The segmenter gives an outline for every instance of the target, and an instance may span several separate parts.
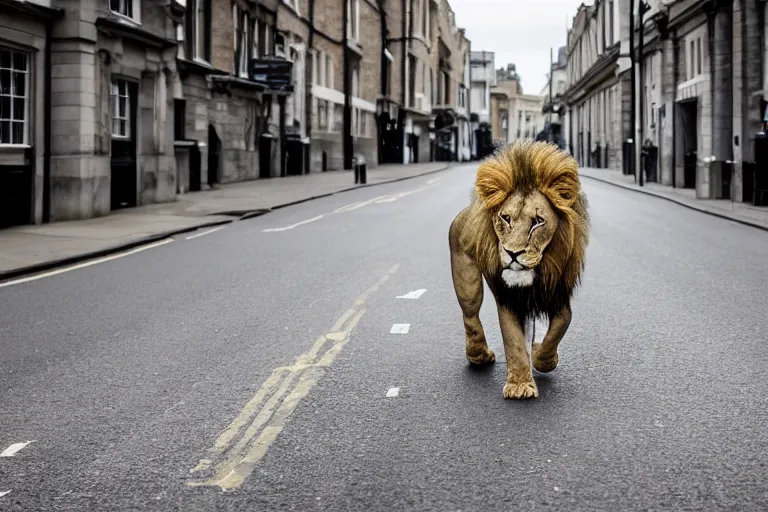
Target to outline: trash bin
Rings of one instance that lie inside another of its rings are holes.
[[[304,154],[303,153],[304,173],[306,174],[310,173],[311,153],[311,146],[309,138],[305,137],[302,141]]]

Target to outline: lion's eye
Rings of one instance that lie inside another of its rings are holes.
[[[503,214],[504,215],[500,215],[501,219],[506,223],[509,224],[511,220],[511,218],[509,215]]]

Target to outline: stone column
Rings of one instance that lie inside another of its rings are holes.
[[[721,161],[733,159],[733,147],[732,143],[733,127],[733,117],[732,40],[733,31],[732,22],[733,16],[730,2],[723,2],[717,10],[714,17],[713,54],[710,59],[712,72],[712,150],[716,160]]]
[[[661,184],[672,186],[672,172],[674,149],[673,141],[674,123],[673,114],[676,91],[674,60],[674,42],[670,37],[662,41],[661,66],[661,101],[659,119],[660,146],[659,173]]]

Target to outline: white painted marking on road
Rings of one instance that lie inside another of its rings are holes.
[[[12,457],[22,449],[34,441],[25,441],[27,442],[16,443],[12,444],[1,453],[0,452],[0,457]]]
[[[382,196],[378,196],[374,198],[365,201],[353,203],[348,205],[343,206],[335,210],[333,213],[338,213],[355,210],[368,205],[374,202],[391,196],[387,195],[384,195]]]
[[[433,184],[439,181],[440,181],[441,178],[436,178],[429,180],[425,183],[429,184]]]
[[[173,242],[173,239],[169,238],[154,243],[138,247],[128,251],[88,261],[83,263],[28,277],[1,283],[0,288],[32,281],[87,267],[127,256],[150,249],[155,248]]]
[[[412,291],[404,295],[399,296],[396,298],[401,299],[410,299],[415,300],[420,298],[427,290],[425,289],[417,289],[419,290]]]
[[[11,491],[12,490],[9,490],[5,491],[0,491],[0,498],[10,493]]]
[[[409,332],[410,324],[393,324],[393,325],[390,331],[390,334],[406,334]]]
[[[399,393],[400,388],[398,387],[393,387],[388,390],[386,394],[386,397],[397,397]]]
[[[293,224],[285,227],[264,229],[263,232],[280,232],[290,230],[302,225],[304,225],[324,218],[324,215],[319,215],[310,219]]]
[[[186,240],[190,240],[193,239],[207,235],[225,228],[227,226],[220,226],[209,230],[186,237]]]

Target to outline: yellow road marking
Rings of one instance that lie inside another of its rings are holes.
[[[191,473],[201,475],[197,478],[189,481],[189,486],[217,486],[224,490],[230,490],[241,486],[265,455],[302,399],[308,394],[312,387],[323,375],[350,339],[350,335],[365,313],[363,306],[368,297],[398,271],[399,264],[393,266],[382,278],[358,297],[350,308],[343,313],[327,333],[317,338],[309,351],[297,357],[292,365],[275,368],[254,396],[222,433]]]

